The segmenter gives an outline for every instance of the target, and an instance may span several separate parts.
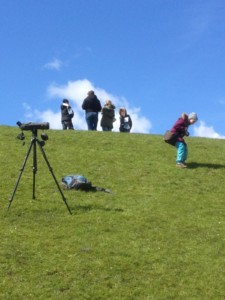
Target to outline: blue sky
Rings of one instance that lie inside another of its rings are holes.
[[[122,106],[126,107],[133,120],[133,132],[156,134],[163,134],[165,130],[170,128],[183,112],[196,112],[200,119],[190,130],[192,135],[197,136],[217,138],[225,138],[225,81],[224,71],[225,67],[225,0],[38,0],[0,0],[0,36],[1,40],[0,57],[1,70],[0,75],[1,86],[0,93],[2,107],[0,115],[0,125],[16,126],[18,120],[22,122],[49,122],[52,129],[61,129],[60,112],[60,105],[63,98],[68,98],[75,112],[73,121],[75,129],[83,130],[87,128],[81,105],[89,89],[94,89],[102,104],[109,98],[116,104],[116,112]],[[114,130],[118,132],[118,117]]]

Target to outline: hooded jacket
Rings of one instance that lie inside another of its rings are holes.
[[[73,117],[73,115],[69,115],[68,109],[71,108],[69,105],[63,104],[60,106],[61,110],[61,121],[70,121]]]
[[[120,116],[120,126],[119,128],[120,132],[130,132],[130,131],[132,127],[132,120],[129,114],[126,113],[125,116]]]
[[[182,116],[176,121],[171,130],[171,132],[175,134],[177,137],[177,141],[185,143],[184,138],[184,136],[188,136],[189,135],[188,131],[188,127],[190,124],[187,114],[182,114]]]
[[[102,117],[100,125],[103,127],[107,127],[112,129],[113,128],[113,124],[115,115],[115,107],[112,103],[112,105],[105,105],[102,110]]]
[[[83,109],[87,112],[96,112],[96,113],[100,112],[102,108],[101,105],[100,101],[95,94],[91,94],[87,96],[84,100],[82,105],[82,109]]]

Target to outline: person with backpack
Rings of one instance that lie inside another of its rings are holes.
[[[113,125],[114,120],[115,122],[115,107],[110,100],[107,100],[105,103],[104,107],[102,109],[102,113],[101,124],[100,122],[103,131],[112,131]]]
[[[69,130],[74,130],[73,124],[72,121],[73,116],[74,118],[74,113],[69,103],[69,100],[67,99],[63,99],[61,106],[60,105],[61,111],[61,117],[62,129],[64,130],[71,129]]]
[[[180,168],[186,168],[187,166],[185,162],[188,156],[188,148],[186,143],[184,139],[184,136],[189,136],[188,127],[193,124],[197,122],[198,118],[197,113],[193,112],[188,115],[185,113],[182,114],[180,118],[176,121],[171,130],[175,138],[175,143],[174,143],[177,150],[176,162],[176,166]]]
[[[89,91],[87,95],[88,95],[84,100],[82,104],[82,109],[85,110],[86,114],[86,120],[88,128],[88,130],[97,130],[98,118],[98,113],[101,112],[102,108],[100,101],[95,94],[93,90]]]
[[[119,128],[120,132],[127,132],[129,133],[132,127],[132,120],[129,114],[127,114],[127,112],[125,108],[121,108],[119,109],[120,121],[120,126]]]

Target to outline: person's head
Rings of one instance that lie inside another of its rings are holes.
[[[63,101],[62,101],[64,106],[69,106],[69,100],[67,99],[63,99]]]
[[[111,106],[112,104],[111,100],[106,100],[105,103],[106,106]]]
[[[119,113],[121,116],[125,116],[127,113],[125,108],[121,108],[119,109]]]
[[[87,95],[90,96],[90,95],[94,95],[94,91],[93,90],[89,90],[91,91],[88,91]]]
[[[189,122],[191,125],[197,122],[198,118],[197,114],[194,112],[190,113],[188,116]]]

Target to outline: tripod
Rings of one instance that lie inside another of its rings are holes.
[[[46,163],[50,172],[51,172],[53,178],[65,204],[70,214],[72,214],[72,213],[68,205],[65,197],[59,185],[51,167],[43,148],[44,144],[44,141],[42,141],[38,140],[37,135],[37,129],[32,129],[32,137],[31,142],[24,160],[21,170],[11,197],[9,201],[8,207],[8,211],[11,205],[18,186],[23,172],[30,153],[33,146],[33,197],[31,198],[35,199],[35,180],[37,169],[37,143]]]

